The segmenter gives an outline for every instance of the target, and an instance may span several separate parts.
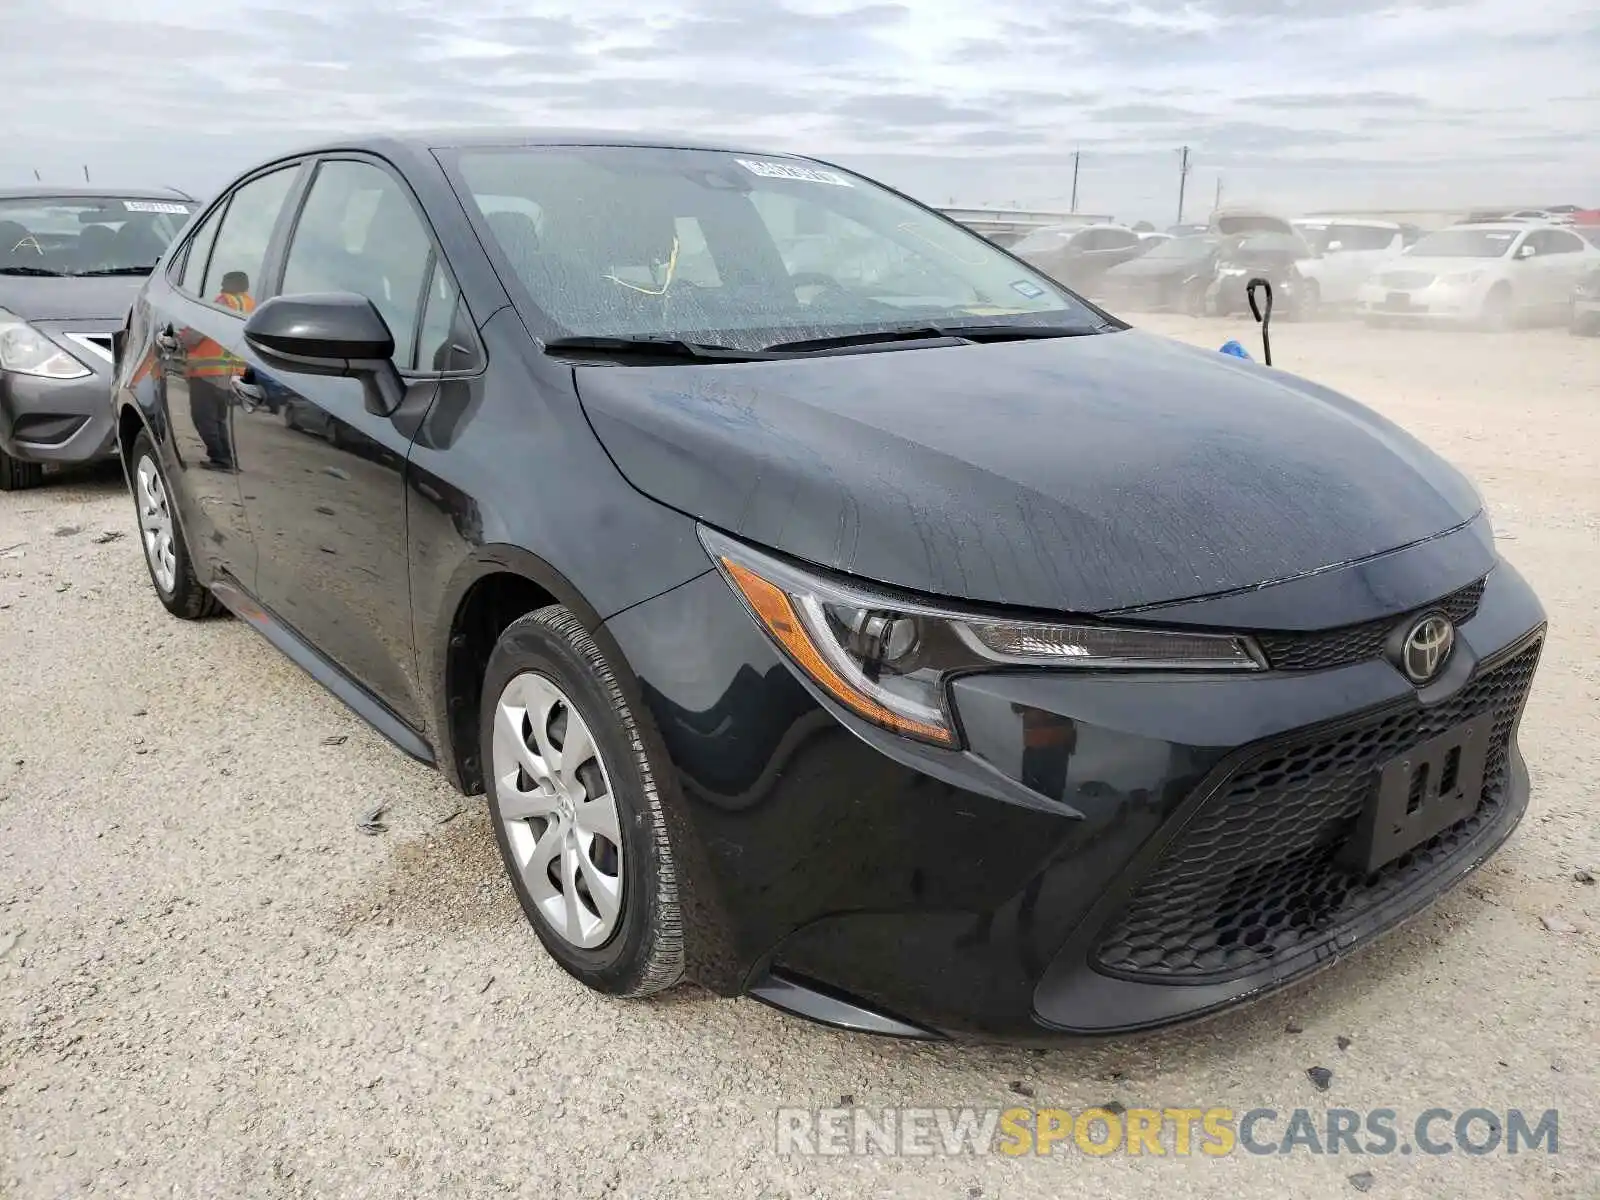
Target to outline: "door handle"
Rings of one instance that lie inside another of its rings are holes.
[[[179,348],[179,342],[174,329],[170,325],[157,332],[154,338],[154,344],[158,350],[168,353],[175,353]]]

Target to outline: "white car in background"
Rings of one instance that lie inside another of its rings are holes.
[[[1401,253],[1405,246],[1405,232],[1399,223],[1379,220],[1326,217],[1292,218],[1291,224],[1320,256],[1301,265],[1301,273],[1317,284],[1322,303],[1341,306],[1353,304],[1360,288],[1374,271]]]
[[[1474,322],[1492,330],[1528,323],[1566,321],[1575,285],[1600,264],[1600,250],[1563,226],[1515,222],[1488,222],[1450,227],[1429,234],[1374,273],[1357,293],[1357,309],[1369,323],[1391,322],[1424,323]]]

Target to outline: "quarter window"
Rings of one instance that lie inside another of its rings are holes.
[[[206,265],[199,294],[202,298],[239,307],[238,301],[221,301],[223,294],[254,298],[261,288],[261,277],[275,225],[298,170],[298,165],[282,168],[249,181],[235,191],[226,208]]]
[[[186,292],[199,295],[205,271],[222,218],[227,206],[225,201],[210,214],[189,242],[178,286]]]
[[[416,212],[406,188],[391,173],[365,162],[333,159],[320,165],[298,220],[287,254],[281,291],[285,294],[324,292],[352,292],[370,299],[386,322],[395,342],[394,363],[407,370],[413,365],[418,317],[432,254],[431,240]],[[442,287],[455,288],[441,272]]]

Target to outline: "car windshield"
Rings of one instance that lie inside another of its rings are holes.
[[[1299,235],[1271,232],[1253,232],[1227,239],[1223,248],[1224,255],[1230,259],[1275,258],[1309,258],[1313,253],[1309,245]]]
[[[1105,321],[1058,285],[1008,256],[978,235],[854,174],[800,160],[710,151],[639,147],[550,146],[461,151],[454,157],[459,176],[533,304],[567,336],[682,339],[753,350],[779,342],[864,334],[909,324],[1014,323],[1095,332]]]
[[[1210,254],[1217,243],[1211,237],[1181,237],[1160,242],[1152,247],[1142,257],[1146,259],[1184,260],[1200,258]]]
[[[1408,257],[1471,258],[1499,258],[1507,255],[1520,230],[1466,229],[1454,228],[1431,233],[1420,239],[1405,252]]]
[[[0,198],[0,273],[61,275],[128,274],[149,273],[195,207],[186,201],[107,197]]]

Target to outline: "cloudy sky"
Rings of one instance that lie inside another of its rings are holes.
[[[688,131],[831,157],[933,201],[1067,207],[1074,151],[1081,151],[1080,210],[1167,222],[1175,218],[1179,146],[1191,147],[1190,217],[1205,215],[1221,178],[1225,200],[1266,202],[1281,208],[1575,203],[1600,206],[1600,7],[1590,0],[878,0],[852,6],[822,0],[144,0],[8,0],[0,65],[7,122],[0,153],[0,184],[80,179],[86,161],[96,181],[167,182],[205,193],[257,158],[326,134],[381,126],[522,125]]]

